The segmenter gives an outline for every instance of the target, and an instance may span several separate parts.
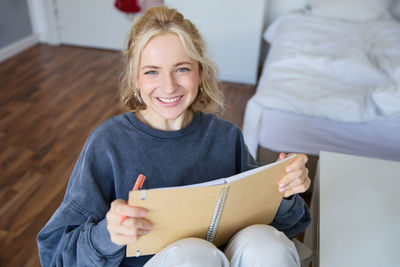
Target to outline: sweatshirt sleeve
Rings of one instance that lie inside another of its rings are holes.
[[[288,199],[283,199],[278,210],[273,222],[270,225],[274,227],[280,231],[284,232],[287,237],[291,239],[302,233],[307,227],[311,223],[311,218],[309,210],[306,204],[302,198],[298,194],[294,194]]]
[[[104,149],[105,145],[95,141],[90,135],[75,166],[69,181],[64,200],[45,226],[39,233],[37,237],[39,255],[42,266],[118,266],[124,256],[125,250],[123,246],[119,246],[112,243],[107,229],[105,215],[109,208],[113,195],[113,174],[112,165],[108,156]]]
[[[124,249],[114,244],[110,241],[106,227],[106,219],[100,221],[95,217],[82,214],[78,207],[68,201],[64,200],[45,227],[39,233],[37,239],[40,259],[42,266],[118,266],[124,255]]]

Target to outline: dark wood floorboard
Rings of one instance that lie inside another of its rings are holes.
[[[37,45],[5,61],[0,64],[0,234],[0,266],[40,266],[35,237],[62,201],[68,180],[81,149],[89,133],[107,118],[122,113],[118,100],[118,82],[121,69],[121,58],[118,52],[66,46]],[[241,127],[246,103],[255,91],[254,86],[231,83],[223,83],[226,105],[226,111],[222,116]]]

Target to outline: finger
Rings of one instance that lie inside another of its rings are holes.
[[[130,228],[141,229],[145,230],[149,230],[152,228],[152,224],[149,220],[142,218],[129,218],[123,222],[122,225]]]
[[[287,189],[284,195],[286,197],[295,194],[299,193],[303,193],[303,192],[307,191],[311,184],[311,179],[307,176],[304,180],[304,181],[292,187],[288,188]]]
[[[288,187],[293,181],[299,177],[303,177],[307,176],[304,174],[308,174],[308,169],[305,168],[296,170],[293,171],[288,173],[278,182],[279,188]]]
[[[288,184],[288,187],[292,188],[293,187],[302,183],[305,181],[306,177],[308,177],[309,171],[307,168],[303,168],[303,169],[297,171],[289,174],[287,175],[292,175],[291,180]]]
[[[134,227],[130,225],[108,225],[108,229],[110,233],[124,235],[130,236],[131,235],[142,235],[146,234],[151,230],[151,226],[141,228],[137,227]]]
[[[307,178],[307,176],[300,176],[295,179],[286,187],[286,191],[294,189],[297,187],[299,187],[299,190],[301,190],[305,183]],[[285,192],[284,190],[283,192]]]
[[[110,224],[112,223],[107,224],[107,228],[110,233],[111,234],[132,235],[142,235],[148,233],[152,227],[152,226],[151,222],[145,219],[139,219],[129,218],[122,224]]]
[[[286,168],[286,172],[290,172],[294,170],[302,168],[307,163],[308,159],[308,157],[304,154],[299,154],[299,157],[294,161]]]
[[[285,192],[284,197],[289,197],[294,194],[302,193],[307,191],[311,184],[311,179],[308,177],[306,177],[305,182],[295,187],[290,189]]]
[[[286,153],[281,152],[279,155],[278,160],[279,161],[285,159],[287,157]]]
[[[146,209],[140,207],[134,206],[129,206],[126,201],[122,200],[123,199],[119,199],[114,201],[111,203],[111,210],[115,213],[120,216],[125,215],[129,217],[136,217],[140,218],[141,217],[145,217],[147,212]]]
[[[134,227],[148,228],[149,224],[151,227],[152,223],[150,221],[140,217],[130,217],[126,216],[122,222],[121,219],[122,216],[118,214],[111,211],[109,211],[106,215],[106,219],[108,223],[108,224],[115,225],[124,225]],[[135,225],[135,221],[136,219],[137,223]]]
[[[109,224],[120,224],[121,219],[121,215],[115,213],[110,210],[106,215],[106,219]]]
[[[292,189],[305,183],[306,178],[305,176],[302,176],[298,177],[293,180],[292,181],[286,188],[287,190]]]

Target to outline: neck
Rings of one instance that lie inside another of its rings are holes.
[[[186,110],[182,115],[175,119],[170,120],[168,119],[163,118],[160,116],[154,115],[154,113],[147,110],[141,110],[135,113],[137,118],[142,122],[151,127],[159,130],[170,131],[174,131],[179,130],[187,126],[192,120],[194,115],[192,111]]]

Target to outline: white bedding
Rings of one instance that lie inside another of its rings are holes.
[[[254,157],[256,153],[262,113],[264,108],[276,109],[287,112],[337,121],[358,123],[377,120],[400,113],[400,24],[392,19],[388,18],[364,22],[349,22],[331,19],[321,18],[295,13],[283,17],[274,22],[268,29],[264,36],[271,46],[255,95],[249,100],[246,110],[243,132],[250,151]]]
[[[335,120],[353,122],[359,122],[372,120],[382,115],[380,111],[387,103],[383,101],[375,101],[374,95],[377,88],[381,88],[380,95],[385,94],[390,98],[396,97],[400,103],[400,98],[397,93],[400,89],[400,24],[390,19],[375,20],[361,23],[347,22],[330,19],[325,19],[297,14],[292,14],[275,21],[266,33],[266,38],[273,46],[281,46],[282,52],[280,58],[268,64],[255,96],[262,99],[263,106],[306,115],[323,117]],[[400,104],[391,109],[393,113],[400,112]],[[386,88],[396,88],[396,90],[383,90]]]

